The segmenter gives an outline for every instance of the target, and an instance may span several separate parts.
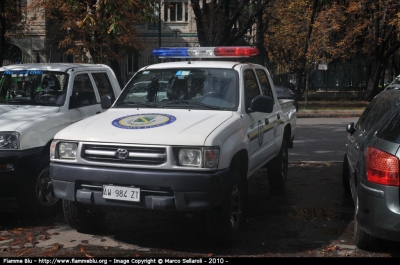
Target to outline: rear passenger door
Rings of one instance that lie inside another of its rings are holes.
[[[283,127],[281,121],[282,116],[281,109],[277,100],[274,96],[272,85],[272,81],[268,73],[263,69],[259,68],[255,69],[261,88],[263,95],[265,95],[272,98],[274,101],[273,111],[267,115],[267,119],[265,121],[264,133],[265,137],[265,147],[263,148],[268,148],[272,150],[273,156],[277,154],[280,150],[283,131]]]

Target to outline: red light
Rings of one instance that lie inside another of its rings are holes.
[[[399,169],[399,159],[395,156],[372,147],[368,147],[366,157],[367,176],[367,180],[374,183],[390,186],[400,186]]]
[[[247,47],[216,47],[214,51],[215,56],[234,57],[250,57],[259,54],[259,50],[257,48]]]

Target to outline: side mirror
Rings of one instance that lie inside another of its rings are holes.
[[[106,94],[101,97],[101,105],[102,109],[109,109],[112,105],[114,101],[114,96],[111,94]]]
[[[354,123],[351,123],[346,126],[346,131],[351,134],[353,134],[355,131]]]
[[[270,113],[273,111],[273,107],[274,103],[272,98],[264,95],[257,95],[252,101],[250,105],[250,107],[248,111],[249,113],[253,112],[257,112]]]

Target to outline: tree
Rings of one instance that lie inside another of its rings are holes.
[[[205,0],[201,0],[201,6],[200,4],[200,0],[190,0],[191,6],[195,15],[199,45],[204,47],[211,46],[230,46],[236,43],[243,44],[243,38],[252,27],[263,12],[266,12],[271,0],[256,0],[252,1],[248,0],[213,0],[210,2]]]
[[[51,45],[64,49],[66,54],[74,55],[77,62],[89,60],[94,63],[101,63],[106,60],[110,60],[111,66],[116,74],[121,86],[122,84],[121,73],[118,62],[120,58],[119,52],[121,48],[132,47],[140,50],[142,42],[138,40],[138,33],[135,26],[148,19],[151,8],[152,1],[118,0],[70,0],[66,1],[52,0],[35,0],[29,9],[43,10],[42,16],[46,16],[51,25],[48,30],[48,40]]]
[[[314,40],[313,35],[316,19],[324,4],[322,0],[294,0],[289,2],[283,1],[277,1],[273,6],[274,11],[267,23],[268,31],[265,35],[265,45],[270,61],[278,63],[290,67],[296,74],[296,88],[299,89],[299,85],[304,74],[306,74],[306,81],[311,68],[315,67],[315,61],[324,56],[323,52],[316,52],[312,48]],[[308,82],[306,85],[306,94],[308,90]]]
[[[21,5],[21,0],[1,0],[0,3],[0,66],[2,66],[7,47],[6,40],[7,32],[13,32],[24,28],[24,13],[25,15],[24,9]]]
[[[353,0],[343,1],[335,1],[322,13],[321,20],[319,38],[325,42],[325,51],[330,54],[332,58],[346,58],[358,56],[363,56],[368,58],[370,63],[369,68],[370,72],[365,99],[370,100],[379,92],[379,83],[383,73],[391,57],[400,47],[400,25],[399,18],[400,8],[399,1],[395,0]],[[331,18],[324,21],[322,18]]]

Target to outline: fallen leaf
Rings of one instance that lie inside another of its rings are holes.
[[[50,236],[44,235],[40,237],[40,240],[47,240],[51,238]]]
[[[331,246],[326,248],[327,251],[330,251],[339,249],[339,247],[335,245],[336,246]]]
[[[89,258],[93,258],[95,256],[88,255],[90,254],[85,254],[85,256]]]
[[[0,236],[0,241],[7,240],[8,240],[8,238],[3,236]]]
[[[140,257],[140,254],[135,254],[135,257]]]
[[[54,250],[58,250],[63,247],[62,246],[62,245],[57,243],[58,244],[55,244],[52,248],[53,252]]]
[[[85,250],[83,246],[80,246],[80,252],[84,252]]]
[[[20,256],[29,254],[32,250],[32,248],[28,248],[27,250],[20,254]]]
[[[104,249],[107,250],[110,248],[108,246],[104,246]]]

